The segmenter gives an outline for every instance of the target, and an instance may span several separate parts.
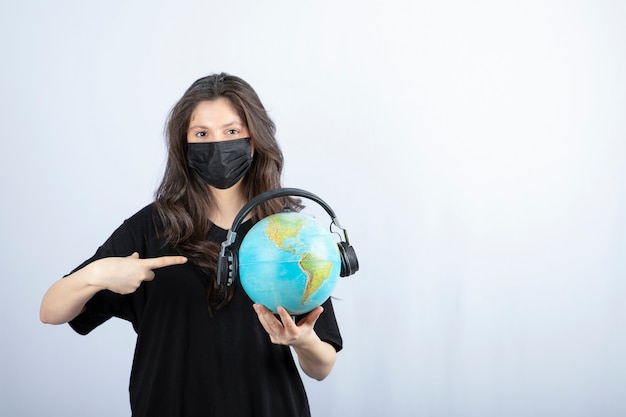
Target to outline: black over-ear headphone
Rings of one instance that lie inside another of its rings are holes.
[[[314,201],[324,208],[332,219],[331,228],[333,224],[343,231],[344,240],[337,243],[341,261],[340,277],[350,276],[359,270],[359,263],[355,252],[353,248],[349,243],[347,232],[339,223],[333,210],[319,197],[307,191],[295,188],[278,188],[260,194],[249,201],[240,211],[235,218],[231,227],[228,231],[226,240],[222,243],[217,265],[217,280],[220,285],[230,286],[238,276],[238,253],[236,248],[229,247],[235,242],[237,231],[246,216],[256,207],[260,204],[276,198],[290,196],[303,197]]]

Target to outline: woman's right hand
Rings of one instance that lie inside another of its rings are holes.
[[[122,295],[135,292],[142,282],[154,279],[154,269],[180,264],[187,262],[187,258],[180,256],[165,256],[153,258],[140,259],[137,252],[127,257],[112,257],[99,259],[78,270],[64,278],[60,279],[53,284],[44,295],[40,310],[40,318],[43,323],[57,324],[66,323],[81,313],[87,301],[96,293],[101,290],[106,289]]]
[[[107,289],[116,293],[124,295],[135,292],[144,281],[150,281],[154,279],[155,275],[154,270],[165,267],[175,265],[187,263],[187,258],[182,256],[166,256],[140,259],[138,252],[135,252],[128,257],[115,257],[103,258],[93,262],[91,266],[94,274],[92,284],[102,289]]]

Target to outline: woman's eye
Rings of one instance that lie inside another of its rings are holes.
[[[204,137],[206,136],[206,132],[204,132],[200,131],[202,132],[198,132],[194,135],[197,137]]]
[[[239,133],[239,131],[235,129],[230,129],[226,132],[230,135],[235,135]]]

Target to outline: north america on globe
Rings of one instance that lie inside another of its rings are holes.
[[[271,216],[268,220],[268,224],[266,228],[266,233],[268,237],[278,248],[300,256],[298,263],[299,268],[307,275],[306,285],[301,302],[305,303],[307,299],[318,290],[329,276],[334,264],[313,253],[302,250],[303,246],[297,238],[301,230],[305,223],[302,217],[289,217]]]

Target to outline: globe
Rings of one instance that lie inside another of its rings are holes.
[[[240,282],[244,290],[255,303],[261,304],[273,312],[277,313],[277,307],[282,306],[292,315],[299,315],[309,312],[327,300],[336,286],[341,271],[341,259],[337,244],[329,230],[325,229],[315,218],[296,212],[283,212],[266,217],[254,225],[244,238],[239,248],[238,265]]]

